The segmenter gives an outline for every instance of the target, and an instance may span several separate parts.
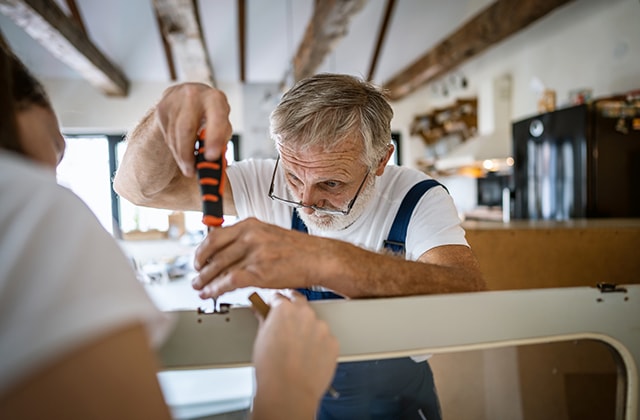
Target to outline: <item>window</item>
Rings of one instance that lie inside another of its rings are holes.
[[[112,196],[111,191],[109,141],[107,136],[75,136],[66,138],[66,148],[64,157],[58,167],[57,172],[58,183],[70,189],[84,201],[93,212],[106,230],[113,234],[115,224],[112,211]]]
[[[401,140],[400,142],[401,137],[400,133],[396,132],[392,132],[392,144],[393,144],[395,148],[391,158],[388,163],[389,164],[396,165],[400,165],[402,164],[401,159],[401,147],[400,149]]]
[[[126,143],[121,135],[67,135],[65,155],[57,170],[58,183],[70,189],[80,197],[95,214],[105,229],[117,238],[122,238],[122,232],[139,231],[147,232],[155,230],[165,232],[169,229],[169,216],[173,211],[137,206],[119,196],[112,190],[112,179],[126,149]],[[203,231],[201,212],[185,212],[185,227],[188,232]],[[239,161],[239,136],[234,134],[228,145],[226,157],[228,162]]]

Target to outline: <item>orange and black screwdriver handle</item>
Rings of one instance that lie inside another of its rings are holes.
[[[203,223],[210,229],[216,227],[221,226],[224,221],[223,214],[223,198],[225,178],[226,162],[225,156],[226,146],[221,152],[220,158],[214,161],[209,161],[204,158],[204,128],[198,134],[195,148],[196,166],[199,184],[202,196],[203,208]]]

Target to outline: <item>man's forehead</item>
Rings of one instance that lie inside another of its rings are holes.
[[[319,153],[305,153],[301,155],[281,153],[281,161],[282,165],[286,171],[291,171],[299,177],[310,177],[320,179],[344,179],[349,178],[360,169],[359,160],[359,154],[352,150],[347,151],[335,151]]]
[[[282,157],[288,156],[297,157],[301,159],[313,159],[327,155],[348,155],[359,156],[363,151],[363,145],[361,140],[353,136],[344,139],[336,143],[329,147],[321,144],[317,144],[301,142],[293,143],[278,143],[276,146],[279,153]]]

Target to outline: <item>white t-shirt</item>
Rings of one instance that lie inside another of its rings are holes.
[[[373,202],[358,220],[344,230],[328,232],[309,229],[309,234],[341,240],[375,252],[381,251],[399,207],[406,194],[416,183],[431,178],[424,173],[410,168],[397,166],[387,166],[382,176],[377,177]],[[468,245],[455,205],[450,195],[442,187],[433,187],[421,197],[413,211],[408,227],[405,241],[406,259],[415,261],[425,252],[435,247],[445,245]],[[233,191],[234,203],[240,219],[251,217],[286,228],[291,228],[292,208],[269,198],[268,193],[276,160],[247,160],[234,163],[227,168],[227,174]],[[274,185],[274,193],[282,198],[287,196],[283,170],[278,172]],[[416,362],[424,361],[432,355],[427,354],[410,357]]]
[[[346,229],[337,231],[317,231],[309,229],[310,234],[346,241],[372,251],[381,251],[401,202],[410,188],[420,181],[431,178],[422,172],[405,167],[395,166],[386,166],[383,176],[377,177],[373,202],[359,219]],[[468,245],[458,214],[451,196],[442,187],[433,187],[420,199],[416,206],[407,229],[406,246],[406,260],[416,260],[425,252],[437,246],[455,244]],[[228,167],[227,173],[233,191],[234,203],[240,219],[251,217],[286,228],[291,228],[292,208],[269,198],[268,193],[275,160],[247,160],[234,163]],[[286,188],[283,171],[278,171],[274,192],[281,197],[286,197]]]
[[[93,214],[76,195],[56,183],[55,174],[12,153],[0,151],[0,393],[39,368],[81,345],[126,325],[143,321],[152,345],[158,345],[170,331],[171,319],[156,308],[136,278],[130,263],[114,239],[102,227]]]

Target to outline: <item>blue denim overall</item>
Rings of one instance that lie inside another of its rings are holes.
[[[349,419],[367,420],[380,419],[399,419],[440,420],[441,416],[439,403],[430,366],[426,361],[417,363],[408,357],[404,358],[339,363],[331,386],[340,394],[337,398],[326,394],[321,403],[317,416],[318,420]],[[408,224],[415,206],[424,193],[432,187],[440,184],[434,180],[425,180],[414,185],[404,198],[383,247],[404,256],[404,247]],[[316,291],[308,289],[297,289],[310,300],[339,299],[343,297],[329,291]],[[309,233],[295,209],[292,218],[292,229]]]

